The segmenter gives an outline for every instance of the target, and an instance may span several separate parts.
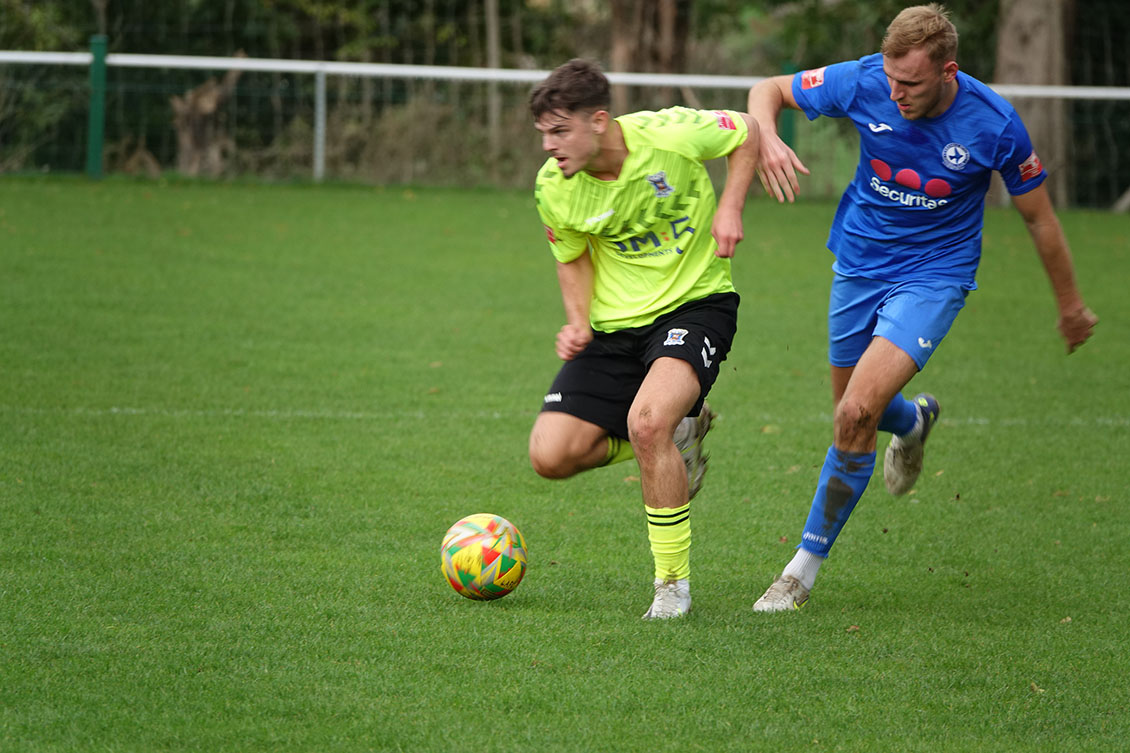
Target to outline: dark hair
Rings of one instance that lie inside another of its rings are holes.
[[[532,90],[529,102],[531,113],[536,120],[546,113],[557,111],[570,112],[609,109],[611,101],[609,82],[597,63],[581,59],[573,59],[555,69],[550,75]]]

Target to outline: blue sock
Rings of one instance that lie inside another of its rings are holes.
[[[842,451],[832,446],[828,451],[820,476],[817,489],[803,533],[801,546],[807,551],[822,557],[826,557],[851,513],[867,486],[874,470],[876,453],[851,453]]]
[[[878,430],[897,435],[905,435],[913,429],[918,417],[918,411],[915,403],[903,397],[902,393],[897,393],[885,409],[878,425]]]

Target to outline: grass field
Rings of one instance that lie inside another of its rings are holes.
[[[911,388],[937,393],[944,408],[915,494],[895,500],[873,482],[827,563],[809,605],[797,614],[755,615],[749,609],[795,548],[831,430],[823,327],[831,255],[822,249],[832,205],[751,203],[734,276],[743,298],[739,336],[711,400],[721,419],[709,437],[713,465],[694,507],[694,612],[674,624],[639,620],[650,599],[651,563],[634,462],[554,483],[536,477],[526,461],[526,435],[557,365],[551,344],[562,317],[552,262],[527,193],[0,179],[0,751],[1115,751],[1130,737],[1127,630],[1130,613],[1130,218],[1096,213],[1064,213],[1085,295],[1102,320],[1093,342],[1066,358],[1048,285],[1016,212],[990,210],[980,284],[945,344]],[[518,591],[500,602],[476,603],[459,598],[440,576],[438,547],[444,530],[463,514],[501,513],[522,527],[532,565]]]

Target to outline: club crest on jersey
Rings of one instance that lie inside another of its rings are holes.
[[[656,193],[656,198],[664,198],[670,196],[674,191],[674,187],[667,182],[667,177],[665,171],[660,171],[654,174],[645,176],[652,185]]]
[[[685,337],[689,334],[688,330],[680,328],[673,328],[668,331],[666,339],[664,343],[665,346],[680,346],[685,344]]]
[[[944,165],[951,170],[958,171],[964,170],[970,159],[970,153],[967,147],[960,144],[951,142],[945,146],[942,152],[942,160]]]

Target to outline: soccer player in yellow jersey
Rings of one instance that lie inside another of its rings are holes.
[[[635,457],[638,461],[650,543],[655,562],[654,599],[644,619],[678,618],[689,610],[690,499],[699,489],[707,462],[701,444],[713,416],[704,402],[735,335],[739,299],[731,280],[730,259],[743,235],[741,212],[758,160],[759,132],[756,122],[745,113],[676,108],[611,117],[609,83],[597,65],[575,59],[559,67],[530,94],[531,113],[549,158],[536,177],[536,203],[556,262],[566,319],[556,338],[556,354],[565,362],[548,392],[531,434],[529,450],[532,467],[544,478],[561,478]],[[703,161],[723,157],[728,159],[728,175],[718,204]]]

